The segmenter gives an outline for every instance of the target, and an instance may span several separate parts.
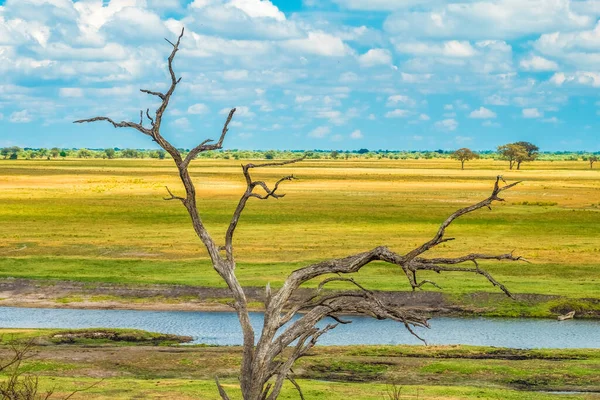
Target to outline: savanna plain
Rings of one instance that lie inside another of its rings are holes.
[[[411,305],[434,315],[549,318],[574,310],[578,319],[600,317],[600,170],[590,169],[586,163],[570,161],[537,161],[523,165],[521,170],[508,170],[508,162],[488,159],[469,161],[463,171],[457,161],[446,159],[417,160],[353,159],[345,160],[310,160],[254,174],[268,182],[293,173],[299,180],[284,183],[285,199],[251,202],[242,217],[235,239],[237,274],[242,284],[260,294],[267,283],[277,289],[289,272],[308,263],[343,256],[385,245],[402,254],[432,237],[441,222],[455,210],[488,197],[498,174],[508,182],[524,181],[502,195],[506,201],[456,220],[447,233],[456,239],[437,247],[432,255],[450,256],[476,252],[500,254],[512,251],[529,262],[481,262],[481,266],[516,294],[516,300],[507,299],[481,276],[470,274],[422,274],[422,278],[434,280],[442,289],[425,286]],[[167,186],[176,194],[182,190],[172,160],[64,160],[0,160],[0,306],[209,310],[226,310],[228,301],[222,281],[212,269],[180,203],[163,200]],[[462,346],[353,346],[349,347],[318,347],[295,368],[307,398],[337,398],[386,399],[395,387],[405,399],[529,399],[596,398],[600,388],[600,353],[596,350],[517,350]],[[180,346],[133,331],[128,340],[78,339],[65,343],[55,340],[56,330],[3,330],[1,354],[8,353],[7,340],[36,337],[36,353],[23,367],[39,376],[42,385],[66,392],[88,383],[99,382],[79,397],[94,399],[163,398],[167,399],[218,398],[212,378],[217,371],[225,384],[234,387],[241,353],[237,347]],[[199,206],[203,220],[214,238],[222,238],[245,184],[239,160],[196,159],[190,170],[198,189]],[[389,265],[375,264],[357,274],[356,281],[374,291],[406,292],[411,289],[400,271]],[[298,397],[291,383],[282,398]],[[259,294],[250,305],[261,310]],[[577,393],[557,395],[545,392],[558,390]]]

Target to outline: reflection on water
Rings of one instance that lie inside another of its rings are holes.
[[[49,309],[0,307],[0,328],[134,328],[157,332],[192,336],[195,343],[223,345],[239,345],[242,341],[241,331],[235,313],[217,312],[181,312],[159,311],[102,310]],[[560,322],[553,320],[518,319],[462,318],[436,318],[430,321],[431,329],[417,329],[418,334],[430,344],[461,344],[521,348],[600,348],[600,321],[575,320]],[[350,317],[353,323],[341,326],[321,337],[318,343],[326,345],[385,344],[420,344],[421,342],[408,333],[401,324],[390,321],[379,321],[364,317]],[[257,328],[262,325],[262,313],[251,313],[252,324]]]

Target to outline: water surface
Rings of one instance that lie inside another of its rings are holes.
[[[219,345],[238,345],[242,343],[242,335],[236,314],[226,312],[183,312],[161,311],[104,310],[53,309],[0,307],[0,328],[7,328],[133,328],[164,333],[192,336],[195,343]],[[415,329],[429,344],[461,344],[519,348],[600,348],[600,321],[576,320],[563,321],[531,319],[452,318],[435,318],[430,321],[431,329]],[[379,321],[365,317],[346,317],[353,323],[340,326],[320,338],[319,343],[325,345],[421,344],[419,340],[409,334],[401,324],[391,321]],[[259,333],[262,323],[262,313],[251,313],[252,324]]]

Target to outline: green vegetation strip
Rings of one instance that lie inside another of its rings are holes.
[[[348,397],[360,399],[387,399],[385,393],[395,385],[405,399],[548,399],[557,397],[544,391],[589,392],[559,398],[578,399],[596,398],[592,392],[600,392],[600,350],[521,350],[486,347],[460,346],[351,346],[347,347],[317,347],[309,357],[303,358],[294,370],[302,385],[307,398],[343,399]],[[55,387],[65,392],[88,385],[103,378],[99,384],[76,398],[95,399],[163,398],[178,399],[218,399],[212,379],[217,374],[236,395],[235,383],[241,348],[235,347],[176,346],[171,339],[164,341],[156,340],[161,335],[131,330],[102,330],[104,336],[95,336],[92,330],[70,331],[48,330],[1,330],[0,361],[9,354],[8,341],[34,339],[33,357],[24,364],[27,373],[35,373],[44,387]],[[56,341],[57,336],[79,335],[79,339],[72,341]],[[286,388],[285,399],[298,397],[291,385]]]

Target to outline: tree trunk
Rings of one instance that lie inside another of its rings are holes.
[[[464,162],[466,161],[461,161],[461,169],[464,170]]]
[[[520,170],[520,166],[521,162],[517,162],[517,170]]]

